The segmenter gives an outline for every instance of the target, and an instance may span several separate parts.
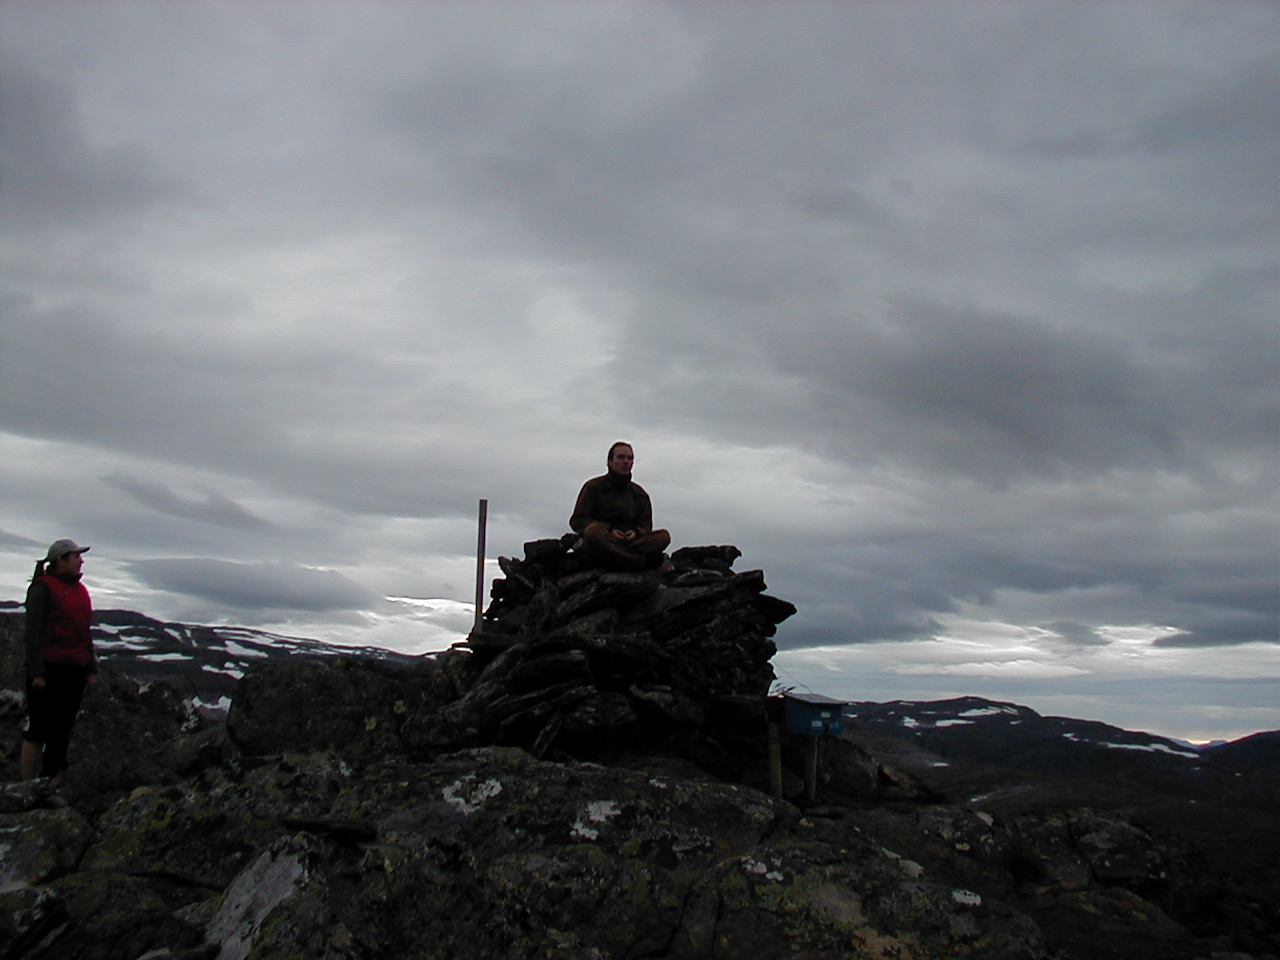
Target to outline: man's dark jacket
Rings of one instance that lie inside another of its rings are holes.
[[[642,487],[625,476],[609,473],[587,481],[580,491],[570,521],[570,528],[579,534],[592,522],[603,522],[611,527],[643,532],[651,531],[653,525],[652,508],[649,496]]]

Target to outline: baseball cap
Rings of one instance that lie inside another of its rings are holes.
[[[46,558],[46,562],[54,562],[66,555],[74,553],[84,553],[91,548],[78,546],[73,540],[67,539],[59,539],[50,546]]]

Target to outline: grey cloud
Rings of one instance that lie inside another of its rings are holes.
[[[1168,295],[1150,305],[1158,309],[1165,338],[1162,342],[1153,336],[1143,349],[1155,356],[1163,356],[1162,373],[1181,401],[1174,409],[1185,437],[1197,447],[1215,452],[1252,450],[1266,457],[1275,457],[1275,428],[1280,410],[1280,383],[1275,333],[1274,306],[1280,273],[1273,263],[1252,268],[1212,272],[1197,288],[1180,297]]]
[[[1280,140],[1280,71],[1272,58],[1224,74],[1207,86],[1190,87],[1188,95],[1153,112],[1149,109],[1124,123],[1112,116],[1109,126],[1098,123],[1097,114],[1080,116],[1080,126],[1028,141],[1023,148],[1030,153],[1065,159],[1113,157],[1129,153],[1164,154],[1189,150],[1239,151],[1274,150]],[[1177,89],[1176,81],[1169,88]]]
[[[1045,629],[1051,631],[1068,643],[1078,646],[1099,646],[1104,645],[1108,642],[1092,627],[1088,625],[1071,621],[1056,621],[1042,625]]]
[[[151,155],[139,145],[122,143],[106,147],[91,147],[80,127],[75,96],[67,86],[52,82],[30,70],[20,57],[6,56],[0,69],[0,163],[6,172],[0,191],[4,198],[8,229],[21,225],[69,224],[143,209],[180,198],[185,192],[177,178],[161,172]]]
[[[800,212],[816,218],[879,225],[887,223],[889,216],[881,204],[873,202],[855,187],[843,184],[818,184],[810,187],[797,187],[783,186],[783,192]]]
[[[1009,615],[1059,634],[1067,643],[1092,645],[1102,642],[1095,629],[1107,625],[1145,623],[1174,627],[1180,633],[1161,641],[1160,646],[1202,646],[1279,641],[1280,610],[1274,584],[1280,581],[1280,564],[1267,544],[1221,533],[1202,543],[1186,543],[1175,531],[1140,534],[1140,524],[1127,513],[1101,526],[1083,501],[1077,518],[1059,509],[1036,524],[1034,519],[942,515],[923,521],[930,533],[907,536],[842,529],[808,544],[807,562],[800,554],[782,563],[781,570],[805,569],[803,581],[771,579],[771,584],[800,606],[800,614],[779,645],[787,649],[829,643],[925,638],[939,632],[935,617],[959,611],[961,603],[1010,610],[1009,602],[998,597],[1002,591],[1019,591],[1030,600]],[[892,530],[906,518],[881,517],[885,530]],[[1159,491],[1152,490],[1152,515],[1160,515]],[[1058,619],[1042,619],[1038,610],[1055,610]],[[791,552],[775,547],[784,559]]]
[[[205,490],[203,500],[183,498],[163,484],[147,481],[124,475],[103,476],[104,481],[121,490],[140,503],[165,514],[236,529],[254,529],[270,526],[268,522],[246,510],[233,500],[212,490]]]
[[[793,435],[799,419],[814,442],[865,456],[899,458],[987,477],[1120,468],[1176,468],[1235,434],[1251,445],[1264,436],[1273,402],[1250,410],[1234,401],[1243,373],[1266,366],[1265,334],[1236,354],[1229,345],[1255,321],[1237,314],[1213,334],[1216,344],[1200,354],[1191,335],[1179,344],[1167,340],[1167,321],[1198,295],[1128,304],[1139,330],[1106,332],[1066,318],[1011,317],[996,307],[911,303],[884,317],[878,303],[844,305],[841,253],[858,254],[846,236],[820,248],[803,232],[787,244],[751,240],[751,230],[713,232],[716,216],[761,228],[795,228],[768,205],[775,193],[803,217],[849,220],[905,253],[925,245],[845,176],[830,160],[840,144],[875,149],[839,130],[848,107],[834,99],[804,104],[804,136],[788,136],[787,92],[741,82],[761,66],[737,52],[708,66],[664,112],[595,135],[545,98],[524,112],[499,69],[472,67],[460,86],[473,105],[488,97],[515,97],[505,108],[458,110],[437,103],[459,95],[423,83],[389,111],[430,145],[441,123],[472,146],[468,128],[501,119],[492,152],[431,154],[456,176],[471,211],[489,211],[503,230],[524,229],[532,243],[556,243],[617,270],[647,296],[660,287],[666,294],[641,302],[645,325],[631,328],[621,369],[639,362],[655,372],[631,392],[633,410],[675,424],[694,411],[735,438],[769,441]],[[1213,243],[1213,233],[1197,235],[1190,220],[1140,219],[1133,210],[1080,226],[1061,224],[1057,240],[1083,245],[1126,236],[1144,245]],[[992,197],[1020,215],[1008,227],[1043,238],[1050,223],[1036,206]],[[788,407],[759,410],[756,401],[778,387],[774,372],[808,386]],[[1225,299],[1260,317],[1242,288],[1203,297],[1205,310],[1221,311]],[[770,119],[758,125],[732,111],[736,96]],[[712,178],[696,162],[704,154],[721,164]],[[1200,182],[1184,181],[1183,202],[1202,193]],[[775,359],[776,370],[749,366],[761,353]],[[836,312],[866,309],[867,321]],[[1054,170],[1042,172],[1052,198]]]
[[[903,304],[887,322],[873,325],[854,318],[809,327],[801,336],[774,338],[780,369],[808,380],[822,404],[842,413],[854,412],[854,422],[874,430],[872,448],[935,461],[941,466],[977,476],[1009,475],[1010,471],[1055,472],[1065,467],[1094,469],[1126,463],[1164,464],[1175,458],[1177,447],[1160,389],[1153,389],[1153,374],[1124,342],[982,309],[916,301]],[[854,456],[864,456],[866,443],[855,437]]]
[[[396,515],[421,507],[424,499],[448,484],[447,475],[459,469],[445,460],[424,464],[420,443],[402,445],[402,453],[370,471],[364,446],[339,451],[316,434],[316,442],[304,445],[288,441],[292,429],[314,434],[306,424],[319,416],[333,429],[353,419],[359,424],[402,406],[426,433],[433,421],[456,417],[467,403],[450,382],[419,384],[412,369],[399,370],[393,357],[354,354],[338,346],[298,341],[270,360],[234,340],[194,342],[137,328],[121,317],[82,306],[43,311],[19,298],[11,298],[4,313],[6,400],[0,418],[6,428],[20,434],[95,443],[104,441],[142,456],[174,460],[224,472],[233,470],[353,509]],[[169,514],[229,522],[235,513],[212,494],[207,504],[183,503],[159,490],[135,484],[116,484],[139,501]],[[440,479],[424,488],[424,473]],[[281,457],[280,450],[293,445],[293,456]]]
[[[1046,318],[1018,317],[975,306],[909,301],[876,320],[853,316],[821,322],[772,338],[779,369],[812,385],[815,409],[833,440],[840,436],[852,456],[898,457],[980,477],[1012,477],[1023,472],[1069,475],[1115,468],[1173,469],[1204,466],[1223,456],[1269,452],[1277,410],[1272,339],[1249,294],[1247,280],[1236,285],[1241,315],[1215,321],[1204,316],[1214,302],[1220,312],[1224,298],[1198,292],[1169,303],[1128,304],[1151,318],[1149,326],[1108,331],[1056,323]]]
[[[1179,616],[1175,625],[1184,629],[1154,641],[1156,647],[1224,647],[1245,643],[1265,643],[1280,646],[1280,611],[1273,602],[1271,611],[1237,610],[1218,608],[1206,605]]]
[[[909,303],[901,309],[902,322],[877,343],[867,361],[858,365],[867,393],[899,414],[936,426],[941,434],[950,432],[982,458],[992,458],[1005,465],[1021,462],[1034,465],[1115,463],[1143,453],[1163,459],[1172,451],[1160,411],[1151,409],[1151,391],[1142,389],[1149,376],[1120,343],[1055,329],[1039,322],[977,310],[954,309],[935,304]],[[960,461],[964,451],[955,448],[952,455]]]
[[[316,612],[369,609],[380,600],[377,594],[336,571],[315,569],[284,561],[269,563],[242,563],[200,558],[175,558],[131,561],[127,565],[143,582],[154,588],[205,599],[222,606],[244,610],[292,610]]]
[[[230,377],[228,367],[212,364],[213,357],[178,336],[166,336],[130,326],[126,318],[79,304],[49,310],[37,308],[29,299],[11,296],[4,301],[6,401],[2,416],[6,428],[28,435],[92,441],[106,438],[136,452],[180,454],[200,461],[200,449],[221,452],[233,448],[256,428],[251,412],[255,384],[250,358],[239,359],[240,377]]]
[[[22,550],[35,549],[43,549],[47,545],[21,535],[10,532],[6,530],[0,529],[0,546],[17,548]]]
[[[1231,74],[1222,81],[1198,92],[1193,98],[1151,120],[1139,136],[1137,145],[1159,152],[1191,147],[1219,150],[1223,148],[1258,147],[1271,150],[1274,158],[1276,148],[1280,146],[1280,67],[1272,57]]]

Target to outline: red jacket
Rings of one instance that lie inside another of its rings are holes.
[[[46,662],[66,663],[85,666],[94,662],[94,654],[90,630],[92,617],[91,601],[87,590],[79,581],[69,582],[53,575],[47,574],[37,579],[49,589],[50,599],[41,630],[41,651]]]

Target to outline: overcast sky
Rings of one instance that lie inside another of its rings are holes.
[[[1280,197],[1280,5],[1269,2],[664,3],[78,2],[0,2],[0,229],[3,312],[0,599],[20,600],[34,560],[59,536],[93,545],[84,569],[96,604],[192,622],[224,622],[417,652],[445,647],[470,625],[478,499],[489,499],[489,557],[520,555],[523,541],[564,534],[574,496],[617,438],[636,445],[636,473],[677,546],[732,543],[800,613],[779,630],[781,681],[851,701],[979,695],[1170,735],[1206,739],[1280,728],[1280,534],[1277,530],[1277,201]]]

